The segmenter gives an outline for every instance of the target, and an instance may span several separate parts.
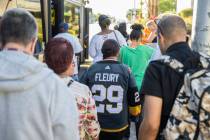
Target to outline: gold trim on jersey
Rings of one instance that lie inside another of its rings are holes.
[[[119,129],[102,129],[101,127],[101,131],[108,132],[120,132],[124,130],[129,126],[127,125]]]

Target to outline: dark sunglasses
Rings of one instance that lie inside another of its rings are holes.
[[[158,37],[160,37],[160,34],[164,35],[163,32],[161,25],[160,27],[161,20],[159,19],[155,19],[154,21],[158,28],[157,33],[158,33]]]

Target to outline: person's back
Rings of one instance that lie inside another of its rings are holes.
[[[71,44],[66,40],[62,38],[53,38],[47,43],[44,51],[46,64],[64,81],[66,86],[74,92],[68,93],[75,96],[79,113],[79,123],[80,140],[84,140],[89,138],[93,140],[97,140],[100,130],[100,128],[97,117],[97,113],[95,105],[95,102],[89,89],[87,86],[78,82],[73,80],[70,76],[73,75],[74,70],[73,53],[73,48]]]
[[[132,72],[135,78],[138,88],[139,90],[141,86],[141,85],[144,75],[146,69],[148,65],[150,60],[152,57],[154,53],[154,49],[148,46],[143,45],[139,45],[141,44],[141,39],[143,35],[142,31],[143,27],[141,24],[135,24],[130,27],[132,27],[132,31],[130,35],[131,42],[130,46],[123,47],[120,49],[120,53],[119,60],[124,64],[131,68],[131,72]]]
[[[100,139],[116,139],[117,140],[124,136],[125,131],[128,126],[128,106],[135,106],[139,105],[139,96],[135,81],[128,68],[124,65],[117,61],[116,62],[118,51],[119,53],[119,47],[117,52],[115,49],[118,45],[115,40],[108,40],[103,44],[102,51],[104,60],[96,63],[89,68],[87,72],[83,76],[80,81],[85,84],[89,86],[94,96],[96,103],[98,115],[99,120],[101,127]],[[139,112],[138,113],[133,116],[138,115]],[[114,45],[111,44],[114,42]]]
[[[108,39],[113,39],[117,41],[120,46],[122,46],[127,45],[126,41],[122,34],[119,31],[115,30],[110,30],[109,27],[111,23],[111,21],[108,16],[104,15],[100,15],[99,18],[99,24],[101,28],[102,31],[93,36],[90,42],[89,49],[89,54],[93,59],[93,61],[94,63],[103,59],[103,55],[101,51],[103,43]]]
[[[89,68],[88,73],[88,77],[87,75],[88,81],[88,85],[93,93],[96,101],[96,105],[98,102],[98,115],[100,124],[102,129],[108,130],[112,128],[114,130],[121,129],[125,127],[126,127],[127,123],[128,110],[127,103],[127,97],[126,99],[127,94],[126,92],[127,88],[127,84],[129,79],[129,76],[128,69],[117,61],[106,60],[108,61],[102,61],[98,62]],[[107,101],[107,99],[111,106],[113,104],[118,105],[115,107],[102,107]],[[108,96],[106,100],[106,95],[105,95],[107,91],[109,92],[107,96]],[[116,95],[114,95],[114,92],[116,92]],[[115,96],[116,100],[113,100]]]
[[[138,88],[138,90],[141,86],[142,81],[144,76],[145,71],[154,52],[154,49],[148,46],[142,45],[140,45],[135,48],[132,48],[128,46],[126,47],[121,48],[120,53],[120,58],[119,58],[122,63],[125,64],[130,67],[133,74],[135,78]]]
[[[0,112],[0,139],[5,140],[61,140],[59,139],[66,140],[73,138],[78,139],[79,134],[78,129],[78,110],[77,112],[75,97],[68,93],[71,92],[66,86],[52,71],[48,69],[46,65],[40,62],[31,56],[35,47],[37,28],[35,21],[32,15],[24,10],[20,9],[12,9],[7,11],[3,17],[0,27],[1,33],[0,33],[3,49],[0,53]]]

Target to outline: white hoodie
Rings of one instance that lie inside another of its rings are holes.
[[[71,93],[72,91],[68,89],[62,80],[58,77],[50,70],[48,69],[46,65],[41,63],[31,56],[27,55],[22,52],[8,50],[4,50],[0,52],[0,140],[79,140],[78,121],[78,113],[75,98]]]

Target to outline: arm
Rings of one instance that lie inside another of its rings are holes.
[[[94,35],[90,42],[89,49],[89,54],[93,59],[96,55],[96,50],[95,41],[95,37]]]
[[[139,130],[139,140],[155,140],[159,131],[160,122],[163,103],[162,98],[163,100],[162,89],[162,82],[161,78],[162,73],[158,70],[161,68],[156,66],[158,66],[157,63],[159,62],[154,61],[149,64],[145,73],[144,78],[140,92],[140,97],[144,97],[142,99],[144,98],[143,115],[143,120]]]
[[[74,53],[77,54],[83,51],[83,49],[80,43],[78,38],[75,37],[74,40]]]
[[[151,42],[155,39],[156,35],[156,30],[155,30],[151,32],[149,36],[146,40],[147,43],[153,43]]]
[[[129,78],[128,93],[127,93],[129,108],[129,113],[133,116],[138,116],[140,114],[141,110],[140,101],[140,97],[137,86],[136,87],[136,83],[134,77],[131,73],[129,69],[128,70],[129,74]]]
[[[89,136],[92,136],[90,137],[94,139],[92,140],[98,140],[98,138],[100,131],[100,127],[97,116],[97,112],[95,102],[91,95],[91,93],[89,90],[90,94],[90,95],[88,99],[87,108],[86,120],[85,125],[86,132],[87,132]]]
[[[157,136],[159,129],[161,116],[162,106],[162,99],[158,97],[146,95],[145,97],[144,110],[144,118],[139,130],[139,140],[155,140]]]

